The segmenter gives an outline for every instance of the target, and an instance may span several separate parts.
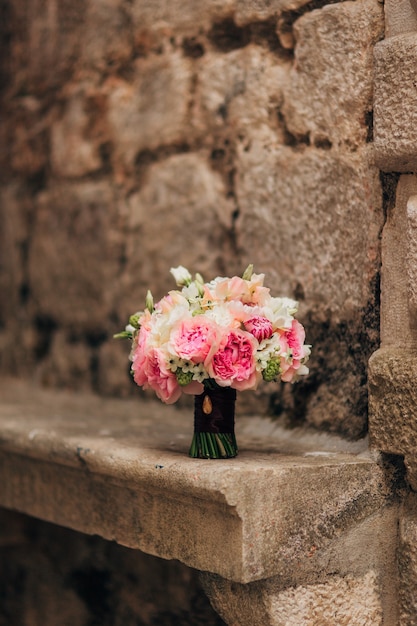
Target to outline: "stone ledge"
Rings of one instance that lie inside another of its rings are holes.
[[[345,532],[382,509],[390,499],[391,486],[386,473],[358,444],[351,446],[332,437],[297,437],[294,433],[291,439],[267,419],[238,417],[237,435],[241,451],[236,459],[216,461],[190,459],[187,454],[192,428],[191,413],[157,403],[105,399],[87,395],[41,391],[22,382],[6,380],[0,383],[0,505],[89,534],[94,534],[163,558],[177,559],[194,568],[214,573],[231,580],[244,583],[284,574],[290,568],[305,562],[314,568],[314,560]]]
[[[403,456],[407,474],[407,479],[413,490],[417,492],[417,461],[415,451],[417,403],[417,361],[415,349],[389,347],[380,349],[373,354],[369,361],[369,421],[370,445],[374,450]]]

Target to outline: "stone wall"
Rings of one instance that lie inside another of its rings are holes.
[[[124,326],[129,313],[142,308],[148,286],[157,298],[173,285],[168,268],[181,264],[209,279],[218,274],[239,273],[252,261],[275,294],[295,297],[300,303],[300,314],[314,348],[309,379],[292,387],[263,390],[244,399],[249,409],[273,413],[289,425],[307,424],[358,439],[367,430],[366,362],[379,343],[379,243],[386,205],[390,202],[390,175],[381,176],[372,161],[372,57],[374,44],[383,37],[383,7],[377,0],[334,1],[312,0],[222,0],[174,2],[165,0],[18,0],[2,3],[2,91],[0,133],[0,370],[34,378],[43,384],[121,396],[136,393],[128,375],[128,345],[114,342],[111,335]]]

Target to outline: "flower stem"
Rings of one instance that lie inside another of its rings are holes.
[[[189,452],[189,456],[193,458],[205,458],[210,459],[231,458],[236,456],[238,451],[236,440],[233,433],[222,433],[199,432],[194,433]]]

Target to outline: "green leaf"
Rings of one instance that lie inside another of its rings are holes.
[[[129,331],[123,331],[112,336],[116,339],[127,338],[132,339],[132,333]]]

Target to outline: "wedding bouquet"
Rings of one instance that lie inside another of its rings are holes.
[[[241,277],[218,277],[208,283],[197,273],[193,279],[189,271],[181,266],[170,269],[179,289],[171,291],[155,304],[152,295],[148,290],[145,309],[131,316],[125,330],[115,337],[128,337],[132,342],[130,357],[132,364],[131,369],[135,382],[144,389],[152,389],[161,400],[168,404],[176,402],[183,393],[202,396],[206,390],[211,405],[210,391],[229,389],[237,391],[254,390],[262,380],[269,382],[274,381],[294,382],[308,373],[307,363],[310,353],[310,346],[305,344],[305,331],[301,323],[294,317],[297,311],[297,302],[285,297],[273,297],[264,285],[264,274],[255,274],[251,264]]]

